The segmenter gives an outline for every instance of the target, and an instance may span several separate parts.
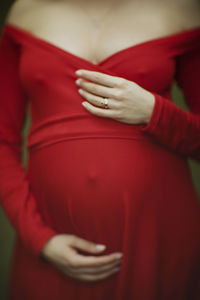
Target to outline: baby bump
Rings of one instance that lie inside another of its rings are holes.
[[[155,144],[140,140],[122,139],[110,139],[98,138],[96,139],[79,139],[57,143],[29,154],[28,171],[31,185],[40,209],[50,220],[57,230],[77,234],[97,242],[107,243],[111,239],[116,242],[115,248],[122,244],[123,233],[127,218],[137,219],[138,215],[146,207],[150,209],[161,205],[162,199],[157,195],[163,195],[163,190],[168,189],[168,195],[172,194],[179,183],[181,190],[184,183],[189,186],[188,191],[191,195],[192,187],[188,173],[188,168],[183,159],[169,151]]]

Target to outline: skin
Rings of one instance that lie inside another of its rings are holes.
[[[195,27],[200,26],[200,14],[199,1],[193,0],[167,0],[163,1],[157,0],[126,0],[122,1],[114,0],[75,0],[16,0],[12,6],[7,17],[7,22],[22,28],[37,36],[46,40],[59,47],[96,64],[113,54],[132,45],[156,38],[168,35]],[[100,72],[83,69],[81,75],[76,73],[78,81],[76,79],[77,89],[83,99],[82,104],[88,112],[99,117],[111,118],[123,123],[132,124],[149,123],[155,102],[154,96],[136,83],[121,77],[113,76]],[[119,272],[123,255],[116,252],[104,255],[105,249],[97,249],[95,243],[70,234],[58,234],[51,238],[43,247],[41,251],[41,257],[53,265],[65,275],[81,281],[93,282],[105,279]],[[99,19],[105,16],[102,22],[102,26],[98,29],[94,28],[89,15]],[[109,109],[103,108],[101,101],[102,97],[109,97]],[[79,249],[92,255],[80,254]],[[86,13],[79,6],[84,5]],[[115,1],[116,6],[110,10]],[[109,10],[109,15],[105,15]]]
[[[76,80],[76,84],[80,87],[79,92],[83,98],[88,101],[83,101],[82,103],[87,110],[93,114],[100,117],[104,117],[111,118],[123,123],[134,124],[147,123],[151,116],[155,100],[153,95],[149,92],[144,89],[137,84],[121,77],[112,76],[99,72],[91,71],[87,70],[78,70],[78,75],[81,71],[81,78]],[[105,109],[101,102],[102,97],[109,97],[109,109]]]

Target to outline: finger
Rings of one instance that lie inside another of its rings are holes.
[[[82,274],[77,277],[83,281],[98,281],[106,278],[112,275],[113,274],[117,273],[120,269],[121,268],[117,267],[111,270],[97,274],[93,275],[87,274]]]
[[[117,119],[117,118],[119,114],[119,110],[113,109],[107,108],[109,109],[105,108],[102,108],[95,106],[88,102],[84,102],[86,101],[82,102],[82,104],[85,108],[86,110],[95,115],[99,117],[106,118]]]
[[[105,250],[106,248],[106,246],[101,244],[96,244],[95,242],[89,241],[78,236],[72,236],[71,238],[70,245],[80,250],[82,250],[91,253],[98,253]]]
[[[104,108],[104,104],[102,102],[102,97],[97,96],[90,93],[85,90],[79,89],[79,93],[83,96],[83,98],[90,102],[91,104],[99,107]],[[120,102],[118,102],[113,99],[109,98],[109,107],[110,109],[114,108],[118,108],[120,104],[118,103]]]
[[[119,260],[112,262],[108,264],[104,264],[99,266],[85,267],[80,267],[76,268],[70,267],[66,268],[68,269],[72,272],[76,274],[81,273],[94,274],[105,271],[108,271],[114,268],[115,267],[120,267],[121,263],[121,261]]]
[[[120,84],[123,84],[125,80],[124,78],[110,75],[101,72],[86,70],[77,70],[82,72],[80,73],[82,74],[78,74],[76,70],[76,73],[77,75],[86,79],[88,79],[96,83],[109,87],[118,87],[122,85]]]
[[[107,87],[91,82],[81,79],[75,82],[77,83],[79,82],[78,86],[87,91],[96,95],[103,97],[114,97],[114,89],[109,87]]]
[[[93,267],[111,263],[115,261],[119,261],[121,258],[122,257],[120,253],[114,253],[106,255],[96,256],[89,256],[81,255],[76,253],[72,253],[70,257],[69,265],[76,268],[83,267]],[[69,260],[69,255],[68,258]]]

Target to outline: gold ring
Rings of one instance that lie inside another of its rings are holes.
[[[108,105],[108,98],[104,98],[106,97],[102,98],[101,103],[103,106],[104,104],[104,108],[109,108]]]
[[[108,98],[104,98],[104,106],[106,109],[109,108],[108,105]]]

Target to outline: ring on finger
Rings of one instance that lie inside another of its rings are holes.
[[[104,97],[101,99],[101,106],[102,104],[104,108],[108,109],[109,108],[108,103],[108,98]]]

